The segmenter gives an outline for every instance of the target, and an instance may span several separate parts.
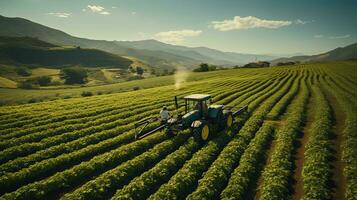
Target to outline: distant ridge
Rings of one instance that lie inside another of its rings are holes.
[[[307,62],[315,62],[332,61],[336,61],[353,59],[357,59],[357,43],[355,43],[344,47],[340,47],[322,54],[315,55],[309,56],[296,56],[288,58],[281,58],[270,61],[274,64],[276,64],[280,62],[293,62],[297,61],[306,63]]]

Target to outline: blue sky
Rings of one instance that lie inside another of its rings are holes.
[[[357,42],[357,1],[353,0],[249,0],[244,1],[238,0],[57,0],[0,0],[0,14],[9,17],[22,17],[66,32],[75,36],[94,39],[117,40],[130,40],[155,39],[169,43],[190,46],[205,46],[221,50],[248,53],[278,54],[301,53],[310,54],[319,53],[342,46]]]

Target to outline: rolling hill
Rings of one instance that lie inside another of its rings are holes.
[[[336,61],[353,59],[357,59],[357,43],[355,43],[344,47],[340,47],[330,51],[321,54],[309,56],[295,56],[287,58],[281,58],[273,60],[272,63],[277,64],[275,63],[284,62],[288,62],[292,61],[293,62],[297,61],[305,63],[310,62],[317,62],[332,61]]]
[[[31,65],[52,66],[56,67],[76,65],[86,67],[111,67],[127,69],[132,62],[131,60],[96,49],[85,49],[71,46],[69,47],[65,47],[56,45],[33,38],[27,37],[0,37],[0,63],[5,64],[24,64]]]

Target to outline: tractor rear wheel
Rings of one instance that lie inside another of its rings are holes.
[[[193,129],[193,134],[194,138],[198,141],[203,142],[208,140],[210,135],[210,131],[209,127],[207,123],[203,123],[202,125],[198,127]]]

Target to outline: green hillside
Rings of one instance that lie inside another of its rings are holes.
[[[50,66],[54,67],[71,66],[96,67],[109,67],[127,69],[132,62],[131,60],[112,54],[100,50],[92,49],[83,49],[79,47],[62,47],[33,38],[25,37],[0,37],[0,63],[4,64],[8,63],[15,64],[38,65],[43,66]]]
[[[344,47],[340,47],[330,51],[320,54],[309,56],[296,56],[288,58],[281,58],[273,60],[272,63],[275,64],[281,62],[293,62],[297,61],[302,62],[316,62],[335,61],[348,60],[353,59],[357,59],[357,43],[355,43]]]

